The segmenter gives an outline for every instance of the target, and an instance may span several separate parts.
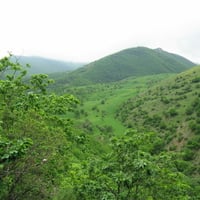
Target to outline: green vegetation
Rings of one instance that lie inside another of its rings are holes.
[[[12,62],[9,56],[0,60],[0,155],[0,199],[10,200],[43,199],[63,200],[67,199],[74,200],[106,199],[113,200],[154,200],[192,200],[200,199],[199,176],[200,171],[199,164],[199,146],[200,139],[199,132],[200,100],[199,87],[200,68],[196,67],[177,75],[167,73],[162,74],[143,76],[134,76],[118,81],[110,83],[100,83],[93,85],[86,85],[90,82],[84,78],[76,79],[76,83],[83,81],[83,86],[69,86],[62,77],[56,84],[46,75],[42,74],[26,77],[26,70],[17,62]],[[177,58],[177,55],[169,54],[159,49],[151,50],[161,57],[166,53],[166,65],[171,66],[169,60],[173,57]],[[135,49],[135,55],[140,50],[150,53],[146,48]],[[186,62],[181,56],[179,63]],[[130,53],[128,49],[126,53]]]
[[[194,165],[192,173],[194,174],[199,173],[200,156],[199,151],[199,145],[198,145],[200,129],[199,123],[200,97],[199,86],[200,68],[199,66],[193,68],[174,77],[172,77],[153,87],[140,94],[137,98],[133,98],[124,103],[119,110],[119,119],[128,127],[134,127],[138,129],[155,131],[161,134],[165,140],[166,149],[181,151],[185,154],[185,160],[193,160]]]
[[[13,62],[17,60],[22,66],[24,66],[28,63],[31,67],[28,71],[28,73],[29,75],[41,73],[48,74],[54,73],[61,72],[71,71],[76,69],[84,65],[83,63],[78,63],[68,62],[57,60],[42,57],[32,56],[16,56],[11,58]]]
[[[195,65],[188,60],[180,56],[163,51],[164,50],[156,49],[154,50],[143,47],[139,47],[137,48],[133,48],[124,50],[91,63],[66,75],[63,80],[59,80],[61,84],[81,85],[85,84],[100,83],[105,83],[117,81],[121,80],[128,77],[134,76],[136,77],[141,76],[158,74],[167,73],[176,73],[181,72]]]
[[[67,115],[69,109],[73,108],[77,101],[73,96],[64,95],[60,96],[52,94],[47,94],[46,87],[50,84],[51,80],[47,79],[47,75],[35,75],[31,77],[28,82],[24,78],[27,72],[17,63],[13,63],[6,57],[0,60],[0,101],[1,105],[0,116],[0,199],[45,199],[52,198],[56,193],[57,188],[60,184],[61,180],[61,176],[65,174],[68,166],[70,142],[67,137],[70,133],[71,122],[65,118],[61,118],[61,115]]]
[[[78,195],[78,199],[93,200],[91,199],[129,200],[133,199],[137,200],[150,199],[170,199],[189,199],[189,193],[192,189],[189,184],[185,176],[177,170],[174,160],[173,155],[169,155],[165,153],[160,153],[160,149],[157,148],[161,141],[154,133],[138,133],[135,131],[129,131],[122,136],[113,138],[111,141],[111,151],[101,158],[93,158],[88,161],[86,165],[84,175],[79,185],[76,185],[76,192]]]
[[[158,83],[158,82],[171,76],[171,74],[164,74],[160,75],[148,76],[143,77],[133,78],[128,78],[118,82],[110,83],[76,87],[58,87],[56,83],[52,89],[60,93],[68,93],[72,94],[77,97],[81,101],[80,106],[76,109],[75,114],[76,123],[80,128],[84,128],[88,133],[102,134],[108,136],[115,134],[119,134],[123,133],[126,129],[116,116],[120,105],[125,101],[143,91],[148,88],[149,88]]]

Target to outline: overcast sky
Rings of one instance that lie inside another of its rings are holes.
[[[36,55],[65,60],[72,61],[90,62],[105,56],[127,48],[139,46],[145,46],[151,48],[156,48],[160,47],[167,51],[179,54],[195,62],[200,63],[200,13],[199,15],[200,4],[200,0],[0,0],[0,5],[1,9],[0,14],[0,56],[4,55],[6,52],[10,51],[14,54],[23,55]]]

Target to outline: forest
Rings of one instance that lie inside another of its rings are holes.
[[[87,66],[82,72],[87,75],[79,81],[87,83],[77,85],[78,80],[74,80],[74,72],[72,72],[72,79],[73,85],[68,82],[64,83],[64,79],[57,77],[53,80],[47,74],[35,74],[27,76],[29,68],[21,65],[18,60],[10,59],[11,55],[0,60],[0,188],[0,200],[36,200],[40,199],[65,200],[170,200],[195,200],[200,199],[200,169],[199,165],[200,159],[199,149],[200,139],[199,135],[200,131],[199,119],[200,113],[199,93],[200,83],[200,66],[193,67],[176,72],[155,73],[145,74],[141,76],[127,76],[127,71],[117,80],[107,81],[111,77],[106,77],[106,82],[98,81],[94,84],[91,80],[87,81],[85,77],[90,76],[91,68]]]

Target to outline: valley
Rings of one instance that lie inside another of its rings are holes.
[[[116,82],[112,83],[98,84],[86,86],[81,86],[66,88],[61,89],[66,93],[72,94],[77,97],[80,101],[80,105],[74,116],[76,121],[84,123],[87,122],[91,124],[93,133],[98,134],[101,132],[97,127],[98,127],[103,130],[103,127],[107,127],[112,132],[107,132],[103,131],[101,134],[105,135],[110,134],[122,134],[127,129],[117,117],[117,114],[121,105],[127,100],[136,96],[143,91],[157,84],[162,80],[166,79],[175,74],[162,74],[160,75],[154,75],[135,78],[129,78]]]
[[[63,200],[67,199],[76,200],[80,199],[87,200],[93,199],[126,200],[136,199],[141,200],[169,200],[173,199],[182,200],[200,199],[199,179],[200,175],[199,130],[200,95],[199,91],[200,85],[200,67],[188,60],[178,55],[169,53],[161,49],[151,49],[143,47],[138,47],[121,51],[71,71],[54,73],[49,75],[40,74],[27,77],[23,67],[18,63],[13,63],[10,58],[4,58],[0,60],[1,67],[0,96],[2,107],[0,113],[1,130],[0,135],[0,177],[3,183],[0,187],[0,199],[44,199]],[[54,78],[54,82],[50,78]]]

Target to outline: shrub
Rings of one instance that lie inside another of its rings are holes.
[[[189,115],[193,114],[193,110],[194,111],[192,107],[188,107],[188,109],[187,107],[185,112],[188,116]]]
[[[200,77],[197,77],[193,79],[192,80],[191,82],[193,83],[196,83],[200,82]]]
[[[168,111],[168,112],[171,117],[173,117],[177,115],[178,115],[178,113],[176,109],[172,108]]]
[[[165,104],[169,104],[170,102],[170,100],[165,97],[161,97],[161,102],[163,102]]]
[[[167,127],[166,123],[162,121],[160,123],[160,129],[166,129]]]
[[[184,150],[183,158],[185,161],[189,161],[193,160],[195,156],[194,157],[194,152],[191,150],[187,148],[187,149]]]
[[[189,149],[193,149],[198,150],[200,148],[200,144],[197,138],[193,138],[193,139],[188,141],[187,146]]]

